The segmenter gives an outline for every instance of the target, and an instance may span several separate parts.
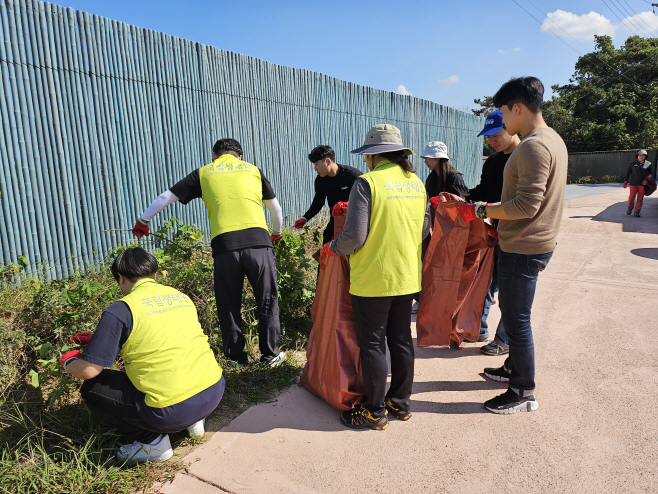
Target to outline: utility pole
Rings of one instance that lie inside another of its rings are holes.
[[[655,15],[655,7],[658,7],[658,4],[656,3],[651,3],[651,4],[653,8],[653,12]]]

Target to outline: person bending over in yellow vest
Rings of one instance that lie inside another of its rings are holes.
[[[225,356],[236,366],[247,363],[249,357],[245,351],[245,339],[241,331],[241,311],[243,286],[245,274],[253,289],[259,317],[259,346],[262,362],[270,366],[280,365],[285,359],[285,353],[279,351],[280,331],[276,266],[273,251],[273,243],[280,238],[283,218],[281,209],[269,181],[257,167],[242,160],[243,152],[240,143],[234,139],[221,139],[213,145],[212,156],[213,162],[191,173],[157,198],[136,222],[132,233],[138,237],[149,234],[149,221],[169,204],[178,201],[185,204],[196,198],[202,198],[207,208],[211,230],[211,245],[214,264],[214,287],[218,316]],[[273,235],[268,232],[263,205],[270,211],[273,225]]]
[[[157,260],[143,248],[132,248],[120,253],[111,266],[112,273],[125,297],[111,305],[104,311],[97,327],[83,351],[74,350],[62,355],[61,364],[73,377],[84,380],[81,390],[82,397],[90,411],[122,434],[129,442],[117,451],[117,458],[130,464],[149,461],[165,461],[173,455],[168,433],[185,430],[201,436],[204,432],[204,420],[219,404],[225,390],[225,379],[199,323],[195,305],[186,295],[172,288],[155,282],[158,265]],[[110,370],[119,354],[123,359],[125,371]]]

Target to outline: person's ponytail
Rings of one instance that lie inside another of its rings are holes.
[[[380,156],[394,163],[396,163],[403,168],[406,172],[416,173],[416,170],[414,166],[408,158],[406,153],[402,150],[397,151],[393,151],[384,153],[380,153]]]

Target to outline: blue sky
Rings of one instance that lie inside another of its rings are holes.
[[[530,75],[540,77],[550,97],[550,85],[567,83],[579,55],[593,49],[592,34],[611,34],[617,47],[630,35],[658,36],[658,19],[647,0],[553,0],[387,1],[345,1],[319,2],[282,0],[278,2],[189,0],[185,3],[168,0],[116,0],[108,1],[60,0],[59,4],[280,64],[321,72],[341,79],[390,91],[408,92],[415,96],[460,109],[474,108],[473,99],[493,94],[503,82],[513,76]]]

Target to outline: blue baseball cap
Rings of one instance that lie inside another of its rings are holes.
[[[499,110],[495,110],[486,117],[485,125],[482,131],[478,135],[478,137],[482,135],[489,136],[494,135],[500,131],[504,127],[502,114]]]

